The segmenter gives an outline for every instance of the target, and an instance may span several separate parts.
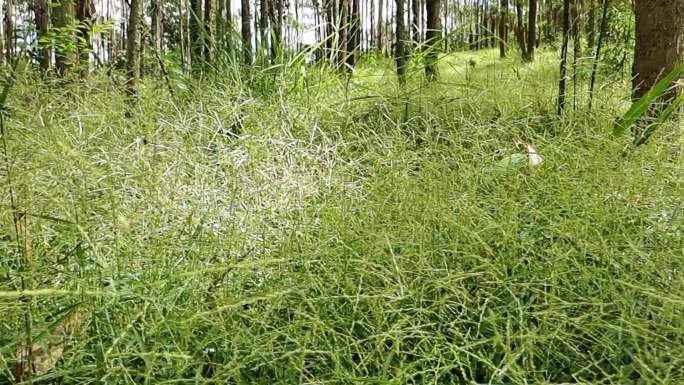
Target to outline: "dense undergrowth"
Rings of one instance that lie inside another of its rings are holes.
[[[8,151],[2,166],[0,221],[0,383],[14,382],[18,346],[26,341],[64,349],[50,368],[31,380],[55,383],[212,383],[221,384],[366,383],[391,384],[541,384],[545,383],[668,384],[684,383],[684,267],[681,128],[663,128],[649,144],[621,156],[626,140],[610,135],[613,120],[628,106],[628,80],[615,75],[604,77],[592,110],[587,110],[584,86],[577,90],[576,109],[559,118],[555,114],[557,68],[554,54],[542,54],[535,64],[523,64],[515,59],[499,60],[493,51],[447,56],[440,63],[442,82],[428,85],[416,71],[405,90],[399,90],[387,62],[367,59],[351,77],[300,65],[214,74],[199,80],[171,79],[172,97],[163,81],[146,81],[135,107],[109,78],[95,76],[85,83],[45,84],[21,73],[11,93],[5,126]],[[538,170],[513,170],[494,176],[491,166],[515,151],[516,139],[532,141],[546,160]],[[31,264],[17,250],[10,191],[17,211],[25,212],[32,251]],[[67,339],[56,343],[49,333],[60,326]]]

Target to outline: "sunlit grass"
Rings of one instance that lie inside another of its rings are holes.
[[[628,104],[628,79],[605,78],[592,111],[585,110],[585,91],[577,89],[578,109],[561,118],[555,116],[557,69],[555,54],[543,53],[535,63],[523,64],[513,57],[500,62],[494,50],[442,57],[439,84],[425,84],[419,67],[413,68],[406,90],[399,90],[388,60],[366,59],[351,78],[306,66],[239,73],[243,86],[233,76],[179,87],[173,100],[162,83],[148,81],[136,109],[105,78],[56,88],[20,81],[11,94],[7,154],[14,184],[1,181],[0,276],[0,380],[12,383],[17,344],[25,341],[24,312],[30,307],[34,339],[40,340],[74,305],[89,316],[67,341],[63,356],[43,378],[61,383],[398,383],[517,383],[675,384],[684,381],[684,269],[682,157],[675,128],[663,129],[651,143],[622,158],[624,140],[611,137],[612,121]],[[9,188],[16,196],[18,209],[29,213],[34,263],[25,274],[18,270]],[[494,178],[491,165],[516,151],[516,139],[530,140],[546,160],[538,170],[518,169]],[[21,276],[31,285],[22,289]]]

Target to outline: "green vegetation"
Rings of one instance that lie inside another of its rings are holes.
[[[577,90],[577,109],[555,117],[558,71],[556,53],[539,51],[533,63],[521,63],[519,58],[499,59],[496,51],[452,54],[439,62],[440,83],[425,83],[420,65],[412,69],[402,92],[389,59],[360,61],[352,78],[297,63],[265,69],[235,68],[192,81],[171,77],[172,98],[164,82],[142,81],[137,105],[107,78],[94,76],[84,83],[46,84],[21,69],[9,95],[5,128],[8,153],[1,166],[0,247],[0,383],[14,382],[18,345],[26,341],[63,351],[49,370],[30,379],[36,383],[255,384],[528,384],[573,383],[612,384],[675,384],[684,382],[684,254],[681,131],[673,121],[658,129],[649,142],[622,155],[630,139],[613,137],[614,120],[629,108],[629,76],[601,79],[594,95],[594,110],[586,110],[586,89]],[[516,140],[531,141],[546,160],[539,168],[492,172],[502,158],[517,153]],[[32,243],[32,251],[18,252],[16,234]],[[67,338],[51,343],[50,333],[61,325]],[[26,211],[25,226],[12,224],[15,210]]]

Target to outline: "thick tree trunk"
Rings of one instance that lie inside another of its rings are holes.
[[[282,27],[283,15],[283,4],[282,0],[270,0],[269,12],[269,16],[271,24],[271,54],[272,60],[275,60],[280,49],[282,43],[283,31]]]
[[[635,54],[633,70],[633,98],[637,99],[644,95],[649,89],[655,85],[660,78],[669,72],[680,62],[684,59],[684,0],[636,0],[636,35]],[[664,96],[664,101],[672,100],[676,95],[678,89],[674,88]]]
[[[508,0],[501,0],[500,7],[499,17],[498,34],[499,44],[500,58],[506,58],[507,42],[507,34],[508,12]]]
[[[426,58],[426,64],[425,68],[427,80],[436,80],[438,76],[437,62],[438,58],[439,41],[442,33],[440,14],[440,0],[426,0],[427,18],[426,43],[428,51]]]
[[[69,0],[61,0],[57,6],[53,8],[52,17],[52,25],[56,28],[63,28],[69,25],[69,23],[73,20],[74,14],[74,8],[73,3]],[[69,54],[66,50],[57,48],[55,51],[55,68],[58,75],[61,76],[65,75],[68,69],[70,62]]]
[[[244,62],[248,65],[252,63],[252,44],[250,10],[250,4],[249,0],[241,0],[241,29],[242,47]]]
[[[534,56],[536,44],[536,30],[537,8],[537,0],[529,0],[528,18],[527,29],[527,50],[526,54],[524,58],[529,61],[534,60]]]
[[[34,14],[38,39],[47,35],[49,28],[49,21],[48,0],[35,0],[34,7]],[[39,51],[40,63],[40,67],[43,72],[50,70],[51,60],[51,52],[50,48],[39,44],[40,52]]]
[[[140,58],[139,54],[140,36],[140,26],[142,14],[142,0],[131,0],[131,4],[127,29],[127,47],[126,56],[127,60],[126,71],[127,76],[126,85],[127,92],[131,96],[137,95],[136,89],[140,71]]]
[[[360,0],[351,0],[351,9],[349,31],[347,41],[347,51],[346,63],[350,70],[355,65],[357,53],[360,41],[360,15],[359,5]]]
[[[78,0],[76,7],[76,17],[79,22],[78,31],[78,37],[81,42],[78,46],[79,48],[79,68],[87,72],[89,61],[89,55],[88,50],[91,46],[90,41],[90,30],[94,21],[95,11],[95,7],[92,0]]]
[[[394,55],[395,57],[398,78],[400,85],[404,85],[406,81],[406,65],[407,63],[405,41],[406,43],[406,31],[404,18],[405,14],[404,7],[404,0],[395,0],[396,8],[395,18],[396,20],[396,35]]]

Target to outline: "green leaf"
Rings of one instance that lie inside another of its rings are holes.
[[[489,171],[491,176],[496,177],[503,175],[507,173],[511,170],[520,168],[524,166],[527,162],[527,154],[516,153],[505,157],[500,160],[494,165],[493,165]]]
[[[679,64],[650,89],[649,91],[633,104],[623,117],[616,122],[614,127],[613,134],[617,136],[622,135],[631,127],[645,114],[651,104],[668,90],[670,86],[679,76],[684,70],[684,62]]]
[[[655,131],[658,127],[665,123],[684,103],[684,94],[680,94],[660,115],[656,121],[652,124],[648,126],[640,136],[634,140],[634,145],[639,146],[645,143]]]

